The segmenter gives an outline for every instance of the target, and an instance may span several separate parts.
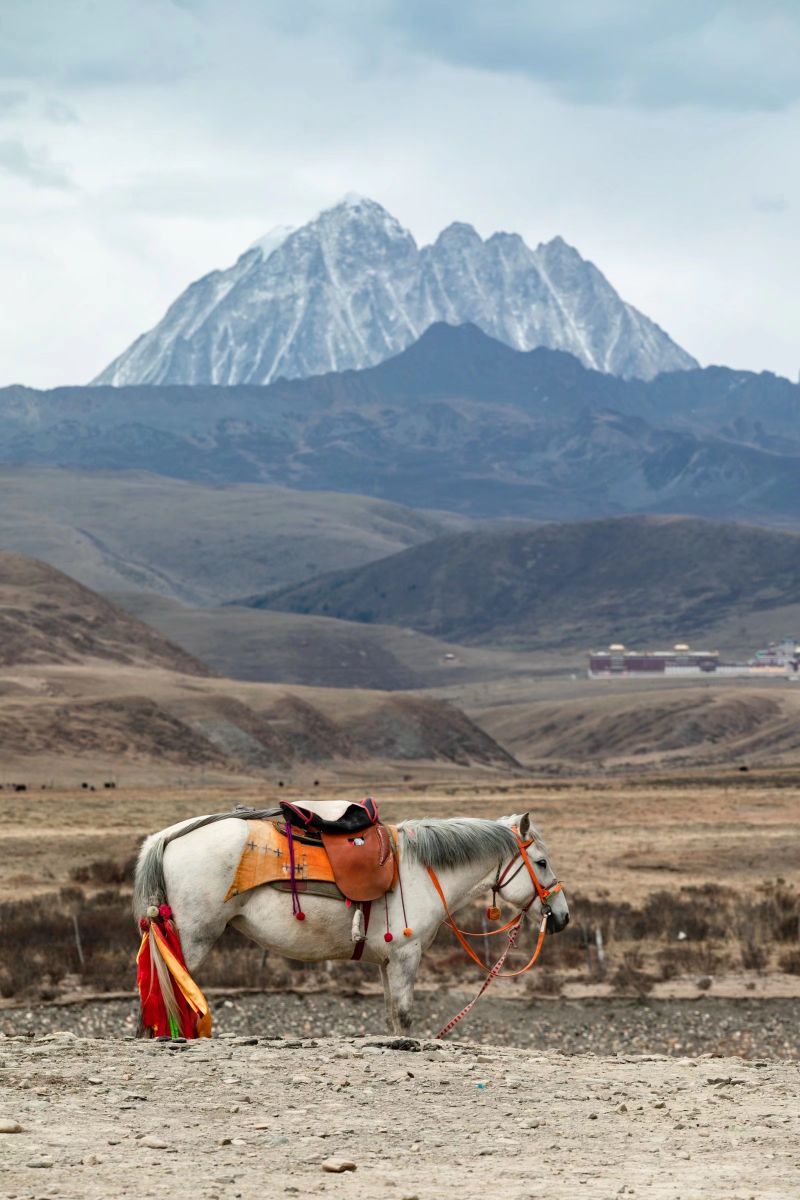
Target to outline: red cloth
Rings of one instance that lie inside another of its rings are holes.
[[[147,922],[137,960],[137,980],[144,1026],[156,1037],[180,1036],[190,1039],[211,1035],[206,1001],[188,974],[177,929],[171,920],[162,916]],[[180,1018],[180,1028],[171,1027],[167,1008],[152,960],[153,940],[159,936],[166,948],[167,954],[162,954],[166,962]],[[190,1003],[186,992],[195,1002]],[[168,954],[174,961],[170,964]]]

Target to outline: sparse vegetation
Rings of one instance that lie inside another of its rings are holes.
[[[652,893],[641,905],[571,895],[574,920],[563,934],[548,940],[543,968],[528,980],[532,991],[557,995],[569,981],[598,981],[607,977],[615,992],[645,997],[657,982],[682,977],[711,980],[723,971],[776,969],[800,975],[800,945],[797,941],[800,893],[781,880],[767,886],[761,895],[746,899],[734,889],[708,885]],[[76,883],[57,894],[0,904],[0,995],[49,998],[69,985],[100,991],[131,990],[137,935],[130,913],[127,887],[134,863],[104,858],[71,871]],[[224,936],[201,971],[204,986],[324,986],[333,979],[345,986],[357,984],[350,964],[336,964],[328,971],[267,958],[259,948],[231,930]],[[422,978],[466,980],[476,971],[444,926],[423,962]],[[487,965],[496,959],[504,943],[502,935],[486,949]],[[481,928],[481,906],[476,906],[472,915],[464,918],[465,927]],[[601,929],[605,961],[599,962],[596,932]]]

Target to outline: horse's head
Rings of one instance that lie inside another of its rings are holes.
[[[553,868],[546,848],[528,813],[499,818],[500,822],[511,827],[516,832],[519,847],[500,866],[495,882],[496,894],[518,909],[530,908],[533,913],[549,912],[547,927],[548,933],[557,933],[565,928],[570,918],[567,901]]]

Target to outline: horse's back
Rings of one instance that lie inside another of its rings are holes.
[[[248,832],[246,820],[234,816],[203,825],[180,836],[182,831],[200,818],[179,822],[152,836],[153,840],[160,838],[168,839],[164,850],[163,869],[169,903],[175,911],[178,922],[190,914],[197,915],[221,909],[228,887],[240,858]]]

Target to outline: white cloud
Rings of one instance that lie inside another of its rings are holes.
[[[51,160],[48,151],[43,149],[31,149],[14,138],[0,139],[0,170],[23,179],[35,187],[49,187],[64,188],[70,186],[70,181],[65,171]]]

